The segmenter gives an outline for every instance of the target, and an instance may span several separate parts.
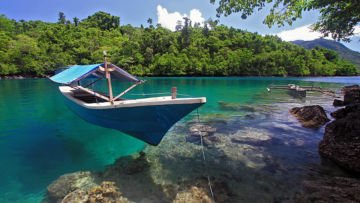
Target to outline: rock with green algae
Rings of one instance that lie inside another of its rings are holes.
[[[127,198],[123,197],[121,193],[117,187],[116,187],[114,182],[110,182],[104,181],[106,182],[102,182],[100,186],[96,186],[88,189],[87,190],[79,189],[72,192],[65,196],[63,200],[62,199],[62,203],[131,203]]]

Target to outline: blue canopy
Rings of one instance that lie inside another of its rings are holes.
[[[63,84],[70,84],[85,78],[91,75],[95,75],[97,77],[101,77],[106,74],[105,73],[104,71],[98,70],[100,66],[104,67],[104,64],[93,64],[89,65],[76,65],[72,66],[65,70],[51,77],[50,79],[55,82]],[[112,69],[110,73],[120,80],[131,82],[139,82],[140,80],[113,64],[108,64],[107,66]]]

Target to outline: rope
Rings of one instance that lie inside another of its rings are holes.
[[[201,147],[203,159],[204,164],[206,167],[206,159],[204,150],[203,139],[201,133],[201,132],[199,129],[200,133],[199,134],[201,143]],[[211,195],[214,203],[216,203],[215,201],[214,194],[212,189],[211,182],[209,175],[207,175],[208,184]],[[198,109],[197,110],[197,122],[200,123],[200,117]]]

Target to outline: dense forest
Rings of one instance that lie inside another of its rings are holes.
[[[354,65],[340,58],[336,52],[321,48],[307,50],[299,46],[285,42],[275,36],[265,36],[222,25],[217,25],[216,21],[207,21],[204,27],[197,23],[192,23],[188,18],[184,18],[184,23],[179,22],[174,32],[152,23],[152,19],[148,18],[146,26],[136,27],[129,25],[120,25],[120,18],[104,12],[98,12],[82,20],[75,18],[71,20],[66,19],[64,13],[60,12],[57,24],[38,21],[17,21],[9,19],[5,16],[0,15],[0,75],[22,75],[43,76],[51,73],[58,68],[73,64],[82,64],[101,63],[103,59],[103,50],[107,50],[111,62],[138,76],[180,76],[184,75],[223,76],[231,75],[236,76],[282,76],[357,75],[357,69]]]

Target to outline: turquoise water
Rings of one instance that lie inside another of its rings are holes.
[[[102,128],[89,124],[83,121],[67,109],[55,84],[46,79],[27,79],[23,80],[0,80],[0,162],[0,202],[39,202],[42,198],[47,185],[62,174],[81,170],[100,170],[121,156],[128,155],[142,150],[146,145],[142,142],[116,131]],[[294,83],[302,85],[313,85],[337,89],[345,84],[360,84],[360,77],[303,78],[293,78],[229,77],[227,78],[146,78],[146,83],[134,89],[127,97],[132,98],[140,97],[138,94],[170,92],[171,87],[176,86],[180,96],[206,96],[208,101],[200,110],[202,116],[217,114],[231,114],[232,112],[222,110],[219,106],[220,101],[234,104],[260,104],[291,100],[290,96],[284,96],[277,98],[268,95],[266,87],[271,84],[285,84]],[[118,93],[124,87],[116,83],[115,87]]]

